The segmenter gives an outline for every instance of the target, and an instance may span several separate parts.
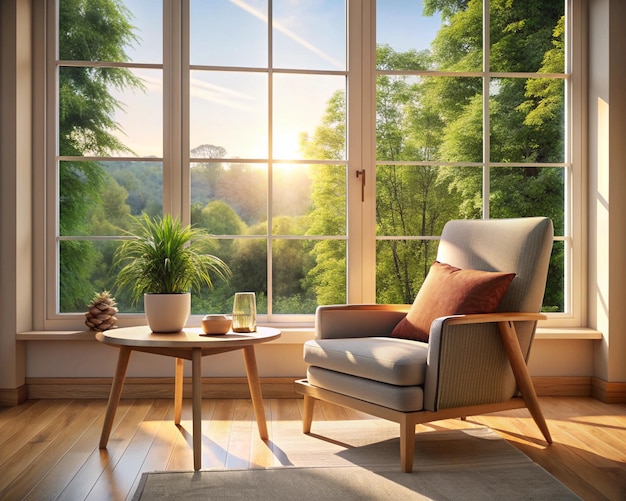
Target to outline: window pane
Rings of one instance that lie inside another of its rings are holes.
[[[438,244],[437,240],[381,240],[377,242],[376,287],[376,302],[386,304],[409,304],[413,302],[436,255]]]
[[[216,237],[210,243],[208,252],[222,259],[229,267],[233,273],[232,278],[226,282],[214,276],[213,288],[205,287],[200,291],[192,293],[192,314],[202,315],[212,313],[232,314],[234,292],[245,291],[252,291],[256,293],[257,313],[267,313],[267,239],[240,239],[220,238]]]
[[[267,0],[254,0],[243,2],[239,2],[224,0],[190,0],[190,61],[192,65],[263,67],[268,67],[268,29],[267,25],[268,5]]]
[[[491,217],[502,218],[542,216],[551,217],[555,230],[555,235],[564,235],[565,194],[564,169],[560,168],[520,167],[495,167],[491,169],[490,182],[490,197]]]
[[[311,173],[313,166],[302,165],[274,164],[273,169],[272,208],[273,222],[272,226],[274,235],[305,235],[309,234],[311,203],[312,180]]]
[[[119,62],[161,63],[163,42],[162,33],[162,6],[159,0],[124,0],[117,2],[99,2],[80,0],[59,0],[59,60]]]
[[[59,71],[59,153],[63,156],[162,156],[162,70],[131,70],[123,68],[63,67]]]
[[[273,67],[278,68],[328,70],[346,70],[346,7],[344,1],[336,0],[322,0],[315,2],[294,2],[290,0],[273,0]]]
[[[482,169],[472,167],[447,167],[380,165],[377,169],[376,182],[377,200],[376,204],[377,222],[377,236],[426,236],[439,235],[445,223],[451,219],[480,217],[482,198]]]
[[[308,240],[292,239],[275,239],[272,244],[272,254],[273,258],[272,271],[273,280],[272,297],[273,313],[282,314],[314,314],[317,304],[314,290],[307,278],[308,274],[314,263],[310,256],[313,242]]]
[[[564,71],[564,26],[565,4],[564,0],[554,0],[543,2],[512,2],[490,1],[490,70],[500,72],[546,72],[551,73]]]
[[[59,227],[61,236],[91,235],[108,236],[121,235],[124,229],[129,229],[131,224],[130,215],[137,215],[143,212],[153,215],[162,214],[162,187],[163,179],[161,162],[72,162],[65,161],[59,163],[59,190],[60,210]]]
[[[309,172],[312,180],[310,193],[311,207],[307,223],[307,235],[347,236],[347,195],[346,191],[347,179],[346,165],[310,165]],[[285,186],[284,190],[289,189]]]
[[[309,255],[310,261],[307,261],[307,269],[305,283],[307,296],[314,294],[318,305],[345,304],[347,300],[346,240],[328,240],[313,240],[311,251]]]
[[[225,261],[229,266],[233,272],[233,276],[229,283],[232,292],[231,299],[231,310],[232,308],[232,295],[237,291],[246,291],[255,292],[257,304],[257,313],[263,314],[267,314],[267,281],[268,277],[267,250],[268,244],[266,238],[255,238],[251,239],[240,239],[233,241],[232,254],[228,256],[224,256]]]
[[[113,271],[113,255],[120,242],[113,240],[102,240],[98,241],[86,240],[64,240],[59,242],[59,313],[86,313],[87,307],[94,295],[95,291],[114,291],[115,275]],[[126,294],[115,294],[119,310],[123,312],[143,312],[143,304],[134,305]]]
[[[128,213],[136,216],[144,212],[152,216],[163,215],[163,161],[134,161],[132,162],[98,162],[111,180],[110,186],[117,190],[115,183],[123,190],[121,197],[125,192],[126,198],[123,204],[115,200],[115,190],[111,195],[106,191],[105,202],[108,214],[115,215],[115,206],[119,212],[119,223],[115,225],[121,228],[128,228]],[[94,227],[92,234],[99,234]]]
[[[277,159],[321,159],[315,155],[328,152],[328,148],[319,149],[315,147],[331,141],[334,158],[345,159],[345,91],[346,81],[344,76],[275,74],[273,82],[273,157]],[[320,137],[316,136],[320,126],[332,134],[332,137]],[[314,145],[310,146],[310,141],[315,141]]]
[[[543,301],[542,311],[547,312],[565,312],[565,242],[561,241],[555,241],[553,246],[547,280],[546,288]]]
[[[500,78],[491,80],[490,89],[490,160],[496,162],[544,162],[559,163],[565,161],[565,116],[564,93],[565,80],[559,79],[529,79]]]
[[[394,161],[408,160],[415,161],[482,162],[482,79],[476,78],[377,76],[377,137],[376,152],[377,160]]]
[[[190,145],[192,150],[202,145],[209,145],[224,148],[226,158],[268,158],[268,123],[267,78],[265,74],[238,72],[190,71]]]
[[[453,71],[480,71],[482,67],[482,9],[481,2],[470,2],[465,9],[460,4],[442,11],[425,12],[423,0],[386,0],[377,2],[376,24],[377,68],[389,70],[423,70],[427,69]]]
[[[191,174],[192,196],[192,210],[191,219],[192,223],[208,229],[210,233],[217,235],[267,235],[267,165],[262,164],[228,163],[192,163]]]
[[[274,168],[273,181],[273,233],[277,235],[316,235],[321,236],[346,235],[346,168],[342,165],[294,165],[276,164]]]

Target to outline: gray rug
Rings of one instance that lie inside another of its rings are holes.
[[[469,500],[566,500],[579,498],[542,468],[490,430],[484,429],[437,431],[417,434],[414,472],[410,474],[400,473],[398,439],[392,439],[356,447],[349,447],[327,458],[316,457],[316,466],[291,466],[238,470],[205,470],[197,472],[162,472],[144,473],[133,499],[139,501],[176,499],[183,500],[235,499],[280,501],[285,500],[394,500],[398,499]]]

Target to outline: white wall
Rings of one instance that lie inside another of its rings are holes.
[[[590,142],[590,196],[589,300],[590,326],[605,332],[602,341],[578,340],[536,340],[530,360],[530,374],[537,376],[596,376],[607,381],[626,381],[626,308],[623,301],[626,296],[625,270],[626,266],[626,227],[622,220],[626,214],[626,181],[626,113],[624,88],[626,63],[623,53],[626,42],[626,31],[623,27],[626,3],[621,0],[590,0],[591,60],[589,90]],[[43,341],[15,342],[16,333],[33,329],[32,309],[33,297],[41,297],[38,291],[31,290],[31,269],[43,266],[32,259],[31,176],[41,165],[32,165],[30,123],[29,21],[31,0],[0,0],[0,35],[2,39],[0,118],[0,173],[2,182],[0,186],[0,282],[2,286],[0,305],[0,390],[17,388],[24,383],[24,377],[111,377],[115,368],[116,350],[92,341]],[[273,344],[257,348],[259,371],[262,377],[287,377],[304,375],[300,344]],[[172,376],[172,360],[134,353],[129,368],[129,376]],[[203,362],[203,374],[207,376],[241,376],[245,374],[239,352],[206,358]],[[607,104],[608,118],[598,106],[600,99]]]
[[[32,164],[31,157],[31,106],[32,100],[30,70],[30,29],[31,23],[30,4],[28,0],[3,1],[0,5],[0,207],[0,390],[4,388],[14,389],[24,384],[24,346],[15,343],[15,333],[31,326],[30,319],[30,305],[32,294],[31,260],[32,256],[31,207]],[[19,36],[20,44],[15,44]]]
[[[589,14],[590,43],[589,48],[589,137],[589,290],[589,325],[604,333],[602,341],[595,345],[594,358],[594,376],[606,381],[626,382],[626,280],[626,225],[624,219],[626,215],[626,110],[626,59],[623,54],[626,43],[626,3],[621,0],[591,0]]]

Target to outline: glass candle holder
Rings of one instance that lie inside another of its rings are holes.
[[[246,333],[256,331],[256,300],[254,292],[238,292],[240,293],[235,293],[232,320],[232,328],[233,332]]]

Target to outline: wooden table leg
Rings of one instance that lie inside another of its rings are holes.
[[[202,438],[201,434],[202,422],[201,410],[202,400],[201,361],[202,357],[202,352],[200,348],[194,348],[192,352],[192,402],[193,438],[194,471],[201,469],[201,452]]]
[[[175,375],[175,384],[174,407],[174,420],[176,425],[180,425],[182,414],[183,386],[183,379],[184,359],[176,358]]]
[[[264,409],[261,389],[253,344],[243,348],[245,365],[252,402],[256,417],[260,437],[265,440],[268,439],[268,434]]]
[[[114,377],[109,397],[103,426],[100,439],[99,446],[102,449],[106,448],[111,431],[116,411],[124,384],[126,372],[132,350],[125,346],[121,346],[119,352],[116,371]]]

